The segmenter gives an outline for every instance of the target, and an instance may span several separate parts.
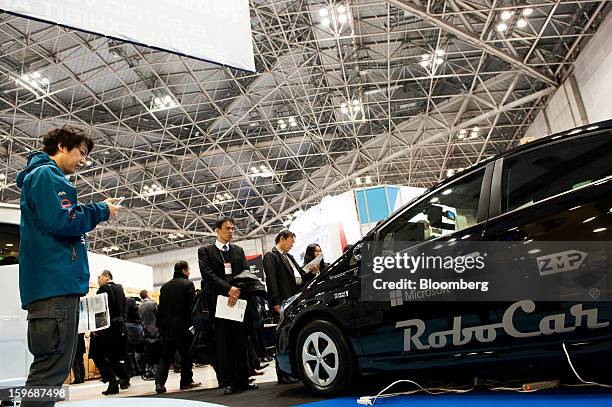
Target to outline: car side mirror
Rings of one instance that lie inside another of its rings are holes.
[[[362,257],[362,251],[363,243],[358,243],[360,244],[356,244],[353,248],[353,256],[355,257],[355,261],[358,263],[361,261]]]

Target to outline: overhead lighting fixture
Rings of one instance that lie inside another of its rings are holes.
[[[447,189],[443,191],[442,194],[443,195],[450,195],[452,193],[452,189]]]
[[[319,14],[321,17],[325,17],[329,15],[329,11],[328,8],[322,8],[319,10]]]
[[[142,187],[141,196],[143,198],[160,195],[165,194],[167,194],[167,191],[160,186],[156,184],[154,184],[151,186],[145,185]]]
[[[447,177],[452,177],[450,176],[454,175],[455,171],[452,169],[448,169],[446,173]]]
[[[507,24],[503,23],[499,23],[498,25],[497,23],[496,29],[498,32],[502,32],[506,31],[508,27]]]
[[[254,127],[258,124],[254,122],[250,123],[249,124],[250,127]]]
[[[372,184],[372,181],[371,176],[366,176],[365,179],[365,183],[368,184]]]
[[[22,87],[26,89],[32,93],[38,98],[46,96],[50,94],[49,88],[50,82],[48,78],[43,76],[38,72],[34,72],[31,74],[25,74],[18,78],[14,78],[15,84]]]
[[[346,23],[348,20],[348,18],[346,14],[340,14],[338,17],[338,21],[342,24]]]
[[[589,127],[585,130],[590,131],[595,130],[599,128],[599,126],[591,126]]]
[[[356,179],[355,177],[355,184],[358,185],[362,185],[362,181],[361,178],[357,177]]]
[[[14,247],[14,244],[8,243],[4,246],[9,247]]]
[[[445,51],[441,49],[437,49],[429,54],[421,54],[421,61],[418,63],[424,68],[434,68],[440,65],[444,62],[444,58],[441,58],[445,55]]]
[[[527,25],[527,20],[520,18],[517,22],[517,27],[522,28],[526,27]]]
[[[361,120],[365,120],[362,103],[360,99],[353,99],[349,102],[344,102],[340,105],[340,109],[342,113],[349,116],[353,120],[358,120],[358,117],[361,113]]]
[[[597,233],[602,232],[608,229],[604,227],[602,228],[598,228],[593,230],[594,233]]]
[[[264,178],[270,178],[274,176],[275,174],[273,170],[267,166],[265,165],[260,165],[259,168],[255,166],[251,167],[249,177],[251,178],[255,178],[259,177]]]
[[[94,163],[90,160],[87,160],[85,164],[87,165],[85,166],[90,166]]]
[[[528,16],[532,14],[533,12],[533,8],[529,7],[525,8],[524,8],[522,12],[523,16]]]
[[[512,17],[513,13],[513,12],[509,10],[506,10],[501,13],[501,19],[504,20],[508,20]]]
[[[445,51],[441,49],[437,49],[434,51],[435,55],[440,57],[445,55]]]
[[[178,102],[170,95],[163,96],[158,96],[151,99],[149,111],[156,112],[170,109],[175,108],[179,106]]]
[[[4,180],[6,179],[6,175],[4,174],[0,174],[0,180]]]
[[[233,198],[231,194],[227,192],[223,193],[220,193],[216,195],[214,200],[213,201],[214,204],[227,203],[225,202],[233,201]]]
[[[339,5],[337,8],[337,12],[341,14],[345,13],[346,11],[346,6],[342,5]]]
[[[331,26],[330,25],[331,22],[330,19],[326,17],[321,20],[321,25],[325,27]]]

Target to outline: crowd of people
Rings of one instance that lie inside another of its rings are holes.
[[[106,269],[98,277],[98,294],[107,293],[111,326],[91,334],[89,358],[93,359],[108,387],[102,394],[114,394],[129,387],[131,375],[138,371],[146,379],[154,379],[156,393],[164,393],[170,365],[180,366],[180,389],[190,389],[202,385],[193,381],[193,362],[213,365],[219,385],[227,394],[256,389],[255,378],[271,359],[266,347],[263,321],[278,316],[282,302],[297,292],[327,266],[320,258],[321,248],[316,244],[308,245],[302,267],[289,252],[295,243],[295,233],[284,229],[275,237],[275,246],[263,257],[265,284],[249,271],[244,250],[232,242],[235,226],[233,218],[224,217],[215,224],[216,241],[198,249],[199,270],[202,278],[200,290],[190,281],[191,269],[186,261],[175,263],[173,278],[161,287],[158,304],[151,300],[147,291],[140,292],[140,298],[126,298],[122,285],[114,283],[112,272]],[[83,167],[94,146],[93,142],[79,127],[66,126],[49,131],[43,138],[43,150],[30,153],[27,166],[18,176],[17,184],[21,189],[20,293],[22,306],[28,313],[28,345],[34,359],[26,382],[27,386],[61,386],[73,367],[75,384],[85,381],[83,355],[85,351],[83,336],[77,334],[79,297],[86,295],[89,288],[89,267],[87,259],[87,233],[122,210],[119,199],[110,198],[98,203],[78,204],[76,187],[66,178]],[[221,300],[233,308],[241,299],[246,301],[245,317],[240,321],[216,317],[216,308]],[[279,383],[292,382],[293,378],[278,376]],[[36,406],[53,406],[54,402],[36,402]],[[21,406],[31,405],[27,400]]]

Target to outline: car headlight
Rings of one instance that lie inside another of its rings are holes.
[[[300,293],[298,293],[288,298],[281,304],[280,314],[280,318],[282,321],[284,314],[284,310],[292,304],[300,295]]]

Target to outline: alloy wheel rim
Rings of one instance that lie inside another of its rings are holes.
[[[307,377],[312,383],[322,387],[327,387],[332,383],[338,374],[339,366],[339,359],[338,350],[335,344],[329,336],[322,332],[314,332],[307,337],[303,345],[302,352],[302,364]]]

